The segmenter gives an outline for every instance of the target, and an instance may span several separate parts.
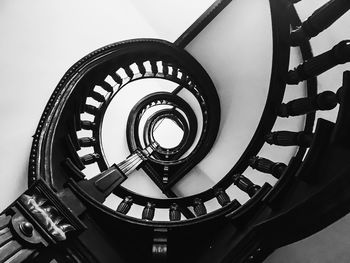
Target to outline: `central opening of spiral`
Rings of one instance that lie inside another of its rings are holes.
[[[158,120],[154,127],[153,132],[153,136],[155,140],[162,148],[167,149],[171,149],[176,147],[179,146],[184,136],[184,132],[183,130],[175,120],[166,117],[159,120]]]

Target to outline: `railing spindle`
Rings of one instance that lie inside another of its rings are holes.
[[[125,66],[124,68],[125,72],[130,79],[132,79],[134,76],[134,74],[131,68],[129,67],[131,66]]]
[[[85,120],[81,120],[83,121],[80,121],[80,125],[82,129],[87,130],[92,130],[96,128],[96,124],[93,122]]]
[[[231,201],[229,196],[228,195],[225,191],[221,189],[217,189],[216,193],[215,194],[216,197],[218,202],[222,207],[230,203],[230,201]]]
[[[329,27],[344,14],[350,9],[350,1],[346,0],[331,0],[316,10],[307,20],[302,23],[302,25],[292,32],[290,37],[292,46],[297,46],[302,44],[306,41],[316,36],[323,31]]]
[[[93,115],[97,115],[99,111],[100,110],[96,107],[92,105],[85,105],[84,107],[84,111],[88,113]]]
[[[158,71],[158,67],[157,66],[156,61],[152,60],[150,61],[151,69],[152,73],[155,75],[157,75]]]
[[[286,164],[278,162],[274,162],[265,158],[255,156],[250,159],[250,165],[252,168],[264,173],[267,173],[272,175],[276,178],[279,179],[280,177],[283,173],[287,166]]]
[[[202,200],[198,198],[195,198],[193,207],[194,209],[194,213],[195,211],[196,216],[201,216],[206,214],[207,212],[206,208]]]
[[[136,64],[138,68],[141,75],[144,76],[146,73],[146,69],[142,61],[137,61]]]
[[[293,70],[289,71],[287,76],[287,80],[286,80],[288,84],[297,84],[301,81],[306,80],[312,77],[319,75],[324,72],[332,68],[337,65],[346,63],[350,61],[350,40],[344,40],[339,43],[330,50],[317,56],[306,61]]]
[[[80,159],[84,165],[88,165],[93,163],[97,161],[100,157],[100,155],[96,153],[90,153],[92,154],[87,154],[81,157],[80,158]]]
[[[133,198],[130,196],[126,196],[128,197],[125,197],[123,201],[119,204],[116,210],[118,212],[123,214],[127,214],[129,211],[133,203]]]
[[[93,137],[83,137],[78,139],[79,145],[81,147],[90,147],[95,145],[96,143],[96,139]]]
[[[266,135],[266,142],[272,145],[285,146],[294,146],[309,147],[311,144],[314,135],[311,133],[301,132],[281,131],[275,131],[277,132],[272,132]]]
[[[240,189],[245,192],[250,196],[248,197],[253,197],[260,189],[261,187],[258,185],[253,184],[248,178],[241,174],[238,174],[234,175],[234,184]]]
[[[121,77],[118,73],[114,72],[113,72],[109,74],[118,85],[119,83],[119,85],[123,83],[123,81]]]
[[[147,220],[153,220],[155,212],[155,205],[152,203],[148,202],[144,208],[142,214],[142,219]]]
[[[108,92],[113,92],[113,87],[108,83],[104,81],[103,81],[99,83],[98,84],[98,85]]]
[[[169,217],[170,221],[179,221],[181,218],[181,213],[179,209],[179,206],[175,203],[171,205],[169,211]]]
[[[337,96],[334,92],[330,91],[325,91],[315,96],[293,100],[287,103],[283,103],[277,108],[277,112],[278,116],[283,117],[296,116],[305,114],[319,110],[330,110],[336,107],[338,100]]]
[[[93,91],[94,92],[91,92],[90,96],[94,99],[99,102],[103,102],[101,103],[105,102],[106,99],[105,98],[103,95],[97,92]]]

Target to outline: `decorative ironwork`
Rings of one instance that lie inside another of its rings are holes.
[[[179,221],[181,218],[181,213],[179,207],[175,202],[174,204],[172,204],[169,210],[169,217],[170,221]]]
[[[279,179],[287,167],[287,165],[283,163],[277,162],[278,163],[272,162],[272,161],[265,158],[260,158],[262,157],[255,156],[250,159],[250,165],[252,168],[264,173],[268,173],[273,175],[275,177]]]
[[[154,216],[155,210],[155,205],[149,202],[148,202],[145,207],[142,213],[142,219],[148,220],[152,220]]]
[[[261,187],[258,185],[253,184],[248,178],[243,175],[239,174],[238,174],[234,176],[234,184],[240,189],[245,192],[250,196],[248,197],[253,197],[260,189]]]
[[[223,190],[222,189],[218,189],[216,193],[216,197],[218,201],[221,206],[224,206],[230,203],[230,198],[227,193]]]
[[[125,197],[123,201],[119,204],[117,208],[117,212],[119,212],[123,214],[127,214],[130,209],[133,202],[133,200],[131,196],[126,196],[128,197]]]
[[[303,44],[307,40],[311,39],[311,38],[316,36],[323,31],[329,27],[350,9],[350,5],[348,1],[344,0],[331,0],[319,8],[300,26],[296,29],[292,31],[291,36],[291,46],[297,46]]]
[[[311,144],[313,138],[313,134],[304,132],[279,131],[269,133],[266,137],[266,141],[267,143],[281,146],[289,146],[296,145],[304,147],[309,147]]]
[[[35,194],[31,196],[25,194],[20,197],[20,201],[31,213],[45,229],[55,240],[60,241],[66,240],[66,232],[76,230],[73,226],[67,223],[62,223],[63,218],[58,215],[58,211],[52,206],[45,206],[46,200],[41,198]],[[23,225],[21,225],[21,231],[26,230]]]
[[[303,63],[294,69],[289,71],[287,77],[287,84],[297,84],[301,81],[306,80],[314,76],[317,76],[326,71],[340,64],[346,63],[350,61],[350,40],[344,40],[337,44],[332,49],[313,58]]]
[[[280,117],[296,116],[305,114],[319,110],[330,110],[336,107],[338,100],[337,96],[334,92],[330,91],[325,91],[317,95],[307,98],[302,98],[291,101],[287,103],[283,103],[278,107],[277,112]]]
[[[0,262],[21,262],[38,256],[38,252],[41,252],[66,240],[72,238],[85,229],[85,225],[68,210],[68,209],[42,180],[39,180],[33,185],[12,204],[0,215]]]

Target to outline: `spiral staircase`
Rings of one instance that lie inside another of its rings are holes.
[[[350,153],[350,105],[350,71],[343,71],[341,86],[334,91],[329,90],[318,92],[317,76],[339,65],[350,61],[350,40],[344,40],[337,43],[327,51],[314,55],[309,41],[326,30],[350,8],[349,0],[332,0],[319,8],[307,19],[302,22],[295,7],[297,1],[275,0],[260,2],[252,0],[244,3],[246,10],[253,11],[253,2],[259,12],[265,12],[271,16],[271,40],[268,36],[261,45],[273,45],[271,70],[262,68],[270,75],[267,85],[257,77],[256,87],[238,87],[252,90],[251,95],[260,97],[260,105],[252,105],[247,101],[246,110],[239,111],[231,106],[234,100],[241,100],[228,80],[237,76],[225,73],[235,65],[218,64],[214,57],[221,46],[205,46],[208,31],[223,35],[221,41],[225,43],[225,36],[219,28],[236,33],[235,28],[227,25],[227,20],[237,12],[235,0],[218,0],[206,11],[174,42],[148,38],[126,40],[105,46],[85,56],[68,69],[49,98],[33,137],[28,169],[29,189],[0,214],[0,262],[185,262],[262,262],[276,249],[314,234],[349,213],[350,195],[346,188],[350,184],[348,160]],[[231,127],[231,122],[244,127],[240,131],[248,142],[237,157],[235,143],[242,136]],[[335,122],[316,117],[318,112],[331,110],[339,106]],[[291,53],[298,50],[304,61],[293,69],[289,69]],[[299,89],[307,95],[285,100],[288,89]],[[254,115],[259,117],[258,123],[241,123]],[[244,32],[258,24],[252,23],[242,30],[242,24],[236,28]],[[197,185],[191,193],[180,185]],[[202,180],[209,180],[206,186],[198,186]],[[247,60],[248,65],[254,70],[254,61]],[[256,78],[252,71],[247,73],[250,78]],[[269,149],[278,160],[270,158]],[[245,62],[235,61],[238,67]],[[209,51],[203,55],[201,48]]]

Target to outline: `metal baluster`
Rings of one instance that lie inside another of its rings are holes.
[[[337,96],[334,92],[330,91],[325,91],[315,96],[293,100],[287,103],[283,103],[277,108],[277,112],[278,116],[283,117],[296,116],[305,114],[319,110],[330,110],[336,107],[338,101]]]
[[[146,73],[146,69],[142,61],[137,61],[136,64],[138,68],[141,75],[144,76]]]
[[[195,211],[196,216],[201,216],[206,214],[207,212],[206,208],[201,199],[197,198],[195,198],[193,207],[194,209],[194,213]]]
[[[287,166],[286,164],[278,162],[274,162],[265,158],[255,156],[250,159],[250,165],[252,168],[264,173],[267,173],[272,175],[276,178],[278,179],[283,173]]]
[[[156,61],[152,60],[150,60],[151,70],[154,75],[157,75],[158,71],[158,67],[157,66]]]
[[[96,107],[91,105],[85,105],[84,107],[84,111],[88,113],[93,115],[97,115],[99,111],[100,110]]]
[[[93,91],[94,92],[91,92],[90,96],[94,99],[99,102],[105,102],[105,97],[101,94],[97,92]]]
[[[350,9],[350,1],[346,0],[331,0],[316,10],[307,20],[302,23],[302,25],[292,32],[290,38],[292,46],[297,46],[302,44],[306,41],[316,36],[323,31],[329,27],[344,14]]]
[[[123,81],[119,74],[115,72],[111,72],[113,73],[109,74],[118,85],[119,83],[119,85],[123,83]]]
[[[79,145],[81,147],[90,147],[95,145],[96,143],[96,139],[93,137],[83,137],[78,139]]]
[[[266,135],[266,142],[270,144],[282,146],[297,146],[308,147],[311,145],[314,135],[311,133],[301,132],[281,131],[275,131],[277,132],[272,132]]]
[[[252,197],[259,191],[261,187],[258,185],[253,184],[250,180],[243,175],[241,174],[238,174],[234,175],[234,184],[240,189],[245,192],[251,197]]]
[[[317,56],[306,61],[293,70],[290,70],[287,75],[287,80],[286,80],[288,84],[297,84],[301,81],[306,80],[312,77],[319,75],[324,72],[332,68],[337,65],[346,63],[350,61],[350,40],[344,40],[339,43],[330,50]]]
[[[82,120],[81,122],[80,120],[80,125],[82,129],[87,130],[92,130],[96,128],[96,124],[95,123],[90,121]]]
[[[96,153],[93,153],[85,155],[81,157],[80,158],[80,159],[84,165],[88,165],[93,163],[97,161],[100,157],[100,155]]]
[[[215,193],[215,195],[219,204],[223,207],[224,206],[230,203],[230,201],[231,201],[229,196],[228,195],[225,191],[221,189],[217,189]]]
[[[147,220],[153,220],[155,212],[155,205],[152,203],[148,202],[144,208],[142,214],[142,219]]]
[[[116,210],[118,212],[123,214],[127,214],[129,211],[133,203],[133,198],[130,196],[126,196],[128,197],[125,197],[123,201],[119,204]]]
[[[181,213],[179,209],[179,206],[175,203],[171,205],[169,211],[169,217],[170,221],[179,221],[181,218]]]
[[[108,92],[113,92],[113,87],[108,83],[104,81],[101,82],[97,84],[102,87],[102,88]],[[113,78],[112,75],[111,77]]]
[[[129,67],[131,66],[128,66],[124,67],[125,72],[130,79],[132,79],[134,76],[134,74],[131,68]]]

